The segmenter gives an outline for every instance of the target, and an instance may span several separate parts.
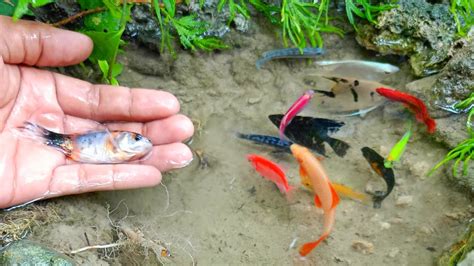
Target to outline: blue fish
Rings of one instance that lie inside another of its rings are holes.
[[[290,141],[283,140],[278,137],[274,136],[262,135],[255,134],[251,134],[235,133],[238,138],[249,140],[253,142],[258,144],[262,144],[274,147],[285,151],[286,152],[291,153],[290,149],[289,148],[293,143]]]

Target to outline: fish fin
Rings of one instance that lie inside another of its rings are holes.
[[[332,183],[332,185],[335,191],[339,194],[341,194],[345,196],[346,197],[365,203],[369,201],[369,197],[366,194],[354,191],[354,190],[347,186],[337,183]]]
[[[343,157],[346,155],[347,151],[350,147],[351,146],[347,143],[341,140],[333,138],[328,137],[326,140],[326,141],[331,147],[334,151],[339,157]]]
[[[279,191],[283,194],[286,194],[288,192],[284,185],[280,183],[276,183],[274,184],[278,187]]]
[[[69,135],[58,133],[53,132],[43,127],[31,122],[25,122],[23,127],[21,127],[19,132],[23,136],[34,140],[38,140],[47,145],[54,148],[68,156],[70,156],[72,152],[72,145],[71,138]]]
[[[304,257],[306,256],[315,248],[324,240],[328,237],[328,234],[324,234],[317,240],[313,242],[308,242],[302,245],[299,250],[299,254]]]
[[[329,186],[331,190],[332,195],[332,199],[333,199],[331,208],[335,208],[338,204],[340,201],[340,199],[336,191],[331,183],[329,183]]]
[[[300,176],[304,178],[307,178],[308,176],[308,175],[305,169],[301,166],[300,165],[299,172]]]
[[[335,96],[334,92],[330,91],[318,90],[312,90],[315,92],[319,93],[323,95],[331,98],[335,98]]]
[[[319,208],[322,208],[322,204],[320,199],[318,195],[315,195],[314,200],[315,206]]]
[[[428,131],[430,134],[435,132],[436,130],[436,123],[434,119],[430,118],[426,118],[424,121],[424,122],[426,125],[428,129]]]

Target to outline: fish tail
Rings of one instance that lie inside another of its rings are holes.
[[[31,122],[25,122],[23,127],[20,130],[23,136],[32,139],[37,140],[64,153],[64,154],[69,155],[72,153],[72,142],[70,136],[65,134],[56,133],[49,130],[43,127]]]
[[[347,143],[341,140],[333,138],[328,137],[326,141],[331,147],[339,157],[343,157],[346,155],[347,151],[350,147],[351,146]]]
[[[424,119],[426,120],[424,121],[428,129],[429,134],[430,133],[434,133],[436,129],[436,123],[434,119],[428,117],[428,118]]]
[[[235,136],[242,139],[250,139],[249,135],[248,134],[244,134],[239,132],[237,132],[236,131]]]
[[[313,242],[308,242],[302,245],[299,250],[299,254],[304,257],[306,256],[315,248],[324,240],[330,235],[328,234],[323,234],[319,239]]]

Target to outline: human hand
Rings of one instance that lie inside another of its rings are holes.
[[[193,125],[189,118],[178,114],[180,108],[177,99],[169,93],[157,90],[133,89],[103,85],[96,85],[48,71],[36,69],[31,66],[63,66],[76,64],[86,59],[92,50],[92,41],[87,37],[78,33],[57,29],[43,24],[26,21],[13,22],[10,17],[0,16],[0,192],[0,209],[40,199],[94,191],[126,189],[153,186],[161,182],[161,172],[187,165],[192,159],[192,154],[188,147],[180,142],[192,136],[194,130]],[[144,135],[150,139],[154,145],[151,156],[136,164],[101,165],[79,164],[68,160],[62,153],[42,144],[15,135],[12,129],[21,127],[25,121],[32,121],[56,132],[83,132],[97,127],[97,121],[125,121],[121,123],[107,123],[108,129],[133,131]]]

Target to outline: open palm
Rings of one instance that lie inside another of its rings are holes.
[[[62,66],[76,64],[86,59],[92,49],[91,39],[77,33],[56,29],[39,23],[23,21],[12,22],[10,17],[0,17],[0,209],[44,198],[94,191],[143,187],[157,185],[161,180],[161,172],[174,168],[182,167],[191,161],[193,155],[186,146],[180,142],[192,136],[194,127],[188,118],[179,114],[179,103],[173,95],[163,91],[96,85],[48,71],[37,69],[30,66]],[[99,122],[106,122],[109,129],[127,130],[140,133],[151,139],[155,146],[150,156],[137,164],[101,165],[79,164],[68,160],[61,152],[16,134],[14,129],[22,126],[25,121],[31,121],[57,132],[74,133],[96,128]]]

